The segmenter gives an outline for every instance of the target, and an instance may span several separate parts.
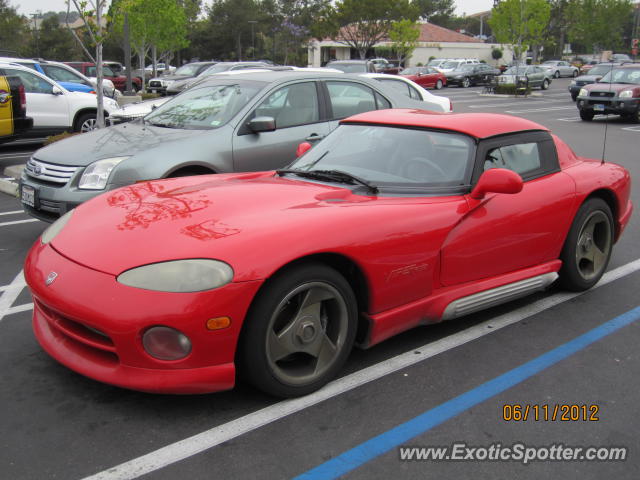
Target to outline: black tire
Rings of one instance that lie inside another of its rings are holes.
[[[334,269],[319,263],[306,263],[287,269],[268,281],[256,297],[246,317],[238,348],[238,364],[240,375],[257,388],[277,397],[295,397],[310,393],[320,388],[334,378],[346,360],[353,346],[357,327],[357,302],[349,283]]]
[[[439,90],[443,87],[443,83],[442,80],[438,79],[435,86],[436,89]]]
[[[549,87],[549,81],[548,79],[544,79],[541,85],[541,89],[543,90],[547,90]]]
[[[571,98],[574,102],[577,101],[577,96],[579,95],[575,94],[571,94]]]
[[[94,111],[94,113],[86,113],[81,115],[77,118],[73,128],[74,132],[78,132],[83,133],[90,131],[94,129],[96,124],[97,115]]]
[[[572,74],[573,78],[577,77],[578,76],[578,72],[577,70],[573,70]]]
[[[560,78],[560,74],[559,70],[556,70],[554,73],[554,78]]]
[[[600,198],[594,197],[585,201],[578,211],[570,229],[561,253],[562,266],[560,272],[560,284],[566,289],[573,291],[582,291],[590,288],[597,283],[605,272],[611,256],[614,239],[613,217],[610,208],[606,202]]]
[[[594,113],[593,111],[581,110],[579,112],[580,118],[584,121],[592,121],[594,117]]]
[[[469,88],[471,84],[470,78],[466,77],[462,79],[461,86],[464,88]]]

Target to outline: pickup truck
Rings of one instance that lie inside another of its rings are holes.
[[[33,119],[26,115],[26,97],[24,87],[19,77],[13,76],[0,76],[0,143],[16,139],[19,135],[33,126]]]

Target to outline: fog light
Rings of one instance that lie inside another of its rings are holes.
[[[177,360],[185,357],[191,352],[191,343],[187,336],[180,332],[172,328],[161,326],[157,326],[149,329],[145,332],[142,339],[144,348],[149,355],[161,360]]]

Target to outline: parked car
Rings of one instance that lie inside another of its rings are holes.
[[[543,90],[547,90],[552,81],[552,74],[549,70],[541,68],[540,66],[529,65],[527,66],[513,66],[506,70],[504,73],[497,77],[497,83],[506,85],[509,84],[514,85],[520,82],[526,82],[531,87],[538,87]]]
[[[95,93],[95,87],[90,82],[88,83],[75,77],[68,81],[65,80],[59,81],[55,78],[48,75],[43,68],[40,60],[26,59],[11,57],[0,57],[0,62],[11,63],[19,65],[33,70],[53,79],[67,90],[72,92]]]
[[[142,118],[153,110],[172,98],[165,96],[166,97],[154,98],[138,102],[130,103],[124,105],[110,114],[107,120],[110,126],[128,122]]]
[[[585,121],[591,121],[595,114],[615,114],[620,115],[625,119],[638,123],[640,122],[640,64],[626,64],[616,67],[607,73],[596,83],[583,86],[579,92],[577,100],[577,105],[581,119]]]
[[[158,62],[160,63],[156,63],[156,72],[159,73],[170,73],[176,70],[176,67],[167,64],[162,62]],[[145,67],[145,71],[148,75],[153,73],[153,64],[150,64]]]
[[[437,69],[443,65],[443,64],[453,60],[455,60],[451,58],[440,58],[436,59],[433,59],[428,62],[426,66]]]
[[[579,73],[583,75],[587,73],[592,67],[596,65],[601,62],[595,60],[590,60],[582,65],[579,70],[581,71]]]
[[[423,66],[421,67],[409,67],[404,69],[399,72],[399,75],[412,81],[425,88],[431,88],[440,89],[447,85],[447,77],[433,67],[427,66]]]
[[[340,70],[346,73],[376,73],[377,71],[375,65],[372,61],[368,60],[335,60],[327,63],[325,67]]]
[[[150,92],[155,93],[166,94],[166,89],[175,82],[188,80],[194,78],[211,66],[219,62],[208,61],[210,62],[195,62],[183,65],[170,74],[150,79],[148,83],[149,89]]]
[[[368,60],[372,62],[377,73],[396,74],[398,73],[400,69],[398,65],[390,62],[384,58],[374,58]]]
[[[79,92],[70,92],[56,82],[42,74],[32,69],[11,63],[0,63],[0,75],[18,76],[24,85],[29,117],[33,117],[33,128],[27,132],[27,136],[39,137],[66,131],[86,132],[94,129],[97,115],[97,99],[95,94]],[[104,108],[106,116],[118,108],[118,103],[109,98],[104,98]]]
[[[453,111],[453,105],[449,98],[442,96],[434,95],[418,84],[403,76],[395,75],[391,75],[380,73],[363,73],[357,75],[375,79],[380,82],[397,90],[401,93],[411,98],[425,102],[429,106],[423,106],[424,109],[436,112],[448,113]]]
[[[159,107],[142,119],[59,141],[37,151],[28,162],[21,178],[22,200],[26,213],[46,221],[53,221],[79,204],[107,190],[148,179],[199,174],[262,170],[282,167],[294,158],[297,145],[302,141],[317,142],[336,127],[339,120],[353,114],[369,110],[395,107],[418,108],[437,106],[412,99],[373,79],[341,74],[294,71],[274,72],[266,71],[212,76]],[[53,167],[64,169],[65,174],[53,180],[36,174]]]
[[[126,89],[126,85],[127,77],[123,75],[118,75],[114,72],[113,72],[109,66],[103,65],[103,77],[112,81],[116,89],[123,91]],[[68,65],[79,71],[88,77],[96,77],[97,73],[96,65],[94,63],[86,62],[64,62]],[[143,79],[135,75],[132,79],[132,87],[135,92],[139,91],[142,87]]]
[[[91,78],[85,76],[75,69],[61,62],[47,61],[43,61],[39,64],[46,75],[59,83],[68,82],[80,83],[89,87],[93,90],[87,93],[94,93],[97,86],[97,80],[95,77]],[[110,98],[116,99],[121,96],[121,92],[116,89],[112,81],[103,77],[103,94]]]
[[[437,67],[437,70],[446,75],[448,73],[459,68],[460,66],[468,64],[478,64],[480,63],[478,59],[472,59],[453,59],[446,62]]]
[[[108,60],[103,62],[103,65],[108,66],[114,73],[114,74],[119,76],[122,75],[126,76],[126,70],[123,64],[119,62],[115,61],[110,61]]]
[[[251,69],[266,69],[275,68],[271,65],[263,62],[217,62],[210,66],[203,71],[199,73],[197,77],[193,78],[189,78],[182,80],[176,80],[165,89],[165,93],[169,95],[174,95],[179,93],[190,87],[196,83],[212,75],[230,71],[246,70]]]
[[[413,109],[364,113],[347,119],[315,148],[300,144],[301,156],[284,170],[140,182],[102,195],[72,210],[45,231],[28,253],[23,273],[33,296],[33,329],[38,343],[58,362],[87,377],[120,387],[150,392],[191,394],[233,389],[237,374],[271,396],[292,397],[312,393],[338,375],[355,342],[365,349],[413,327],[460,317],[546,289],[551,283],[572,291],[584,291],[596,284],[606,270],[612,251],[632,216],[630,172],[615,164],[578,157],[565,143],[541,125],[519,117],[495,114],[435,114]]]
[[[579,73],[579,69],[568,62],[560,60],[550,60],[543,62],[540,66],[545,69],[549,71],[554,78],[567,77],[577,77]]]
[[[18,76],[8,76],[0,75],[0,143],[14,140],[33,126],[33,119],[27,115],[27,105],[24,85]]]
[[[583,86],[597,82],[607,73],[620,64],[610,63],[601,63],[593,66],[588,70],[588,74],[582,75],[572,80],[568,88],[573,101],[576,101],[579,92]]]
[[[463,64],[446,74],[447,82],[448,86],[457,85],[467,88],[473,85],[483,84],[487,84],[493,81],[494,77],[500,75],[500,71],[486,64],[480,63],[478,64]]]

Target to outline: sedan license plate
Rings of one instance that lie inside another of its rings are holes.
[[[594,111],[602,112],[605,111],[605,105],[603,104],[595,104],[593,107]]]
[[[33,187],[23,185],[21,191],[21,202],[35,209],[35,203],[36,193]]]

